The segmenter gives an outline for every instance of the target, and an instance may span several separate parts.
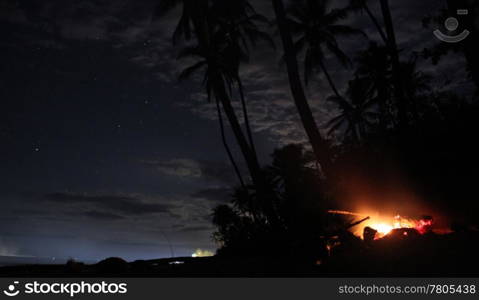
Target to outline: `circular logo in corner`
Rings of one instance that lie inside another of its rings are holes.
[[[16,285],[20,283],[18,281],[14,281],[12,285],[11,283],[7,288],[7,289],[2,292],[7,296],[12,297],[16,296],[21,292],[18,290],[16,290]]]
[[[449,43],[457,43],[462,41],[468,37],[470,33],[468,30],[464,30],[460,33],[456,35],[450,35],[459,28],[459,22],[457,18],[453,17],[448,17],[444,23],[444,27],[448,30],[448,34],[444,34],[441,30],[437,29],[433,32],[437,39],[444,42]],[[457,9],[457,15],[468,15],[468,9]]]

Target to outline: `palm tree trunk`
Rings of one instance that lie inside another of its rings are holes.
[[[332,164],[327,143],[320,133],[305,94],[300,77],[296,54],[290,30],[287,23],[285,10],[283,0],[272,0],[277,22],[283,45],[288,73],[290,88],[299,114],[304,128],[311,144],[315,155],[321,165],[324,176],[327,176],[331,169]]]
[[[372,21],[376,28],[382,39],[387,46],[388,42],[386,35],[383,30],[379,22],[370,9],[366,2],[364,2],[363,6],[366,12]]]
[[[238,76],[238,88],[239,90],[242,107],[244,118],[246,130],[248,137],[250,146],[255,156],[257,156],[257,154],[254,142],[250,124],[249,119],[246,103],[244,94],[244,90],[241,79]]]
[[[263,184],[260,165],[258,161],[253,153],[241,128],[241,126],[234,110],[231,104],[231,100],[228,95],[225,88],[223,80],[217,78],[215,86],[215,96],[219,102],[220,101],[229,123],[231,127],[247,165],[252,178],[252,180],[255,186],[260,189]]]
[[[359,135],[360,140],[365,138],[366,134],[366,127],[364,123],[360,121],[358,125]]]
[[[215,100],[216,104],[218,117],[220,126],[220,130],[223,144],[228,156],[242,187],[246,189],[245,184],[240,171],[227,142],[224,127],[223,119],[221,111],[220,104],[218,100]]]
[[[407,127],[407,105],[401,78],[400,64],[399,57],[396,40],[394,28],[393,24],[388,0],[380,0],[387,35],[388,47],[392,59],[393,75],[393,79],[395,83],[395,92],[397,104],[398,112],[399,125],[402,127]]]
[[[193,2],[192,7],[193,14],[192,18],[193,28],[194,28],[196,37],[198,41],[199,46],[205,49],[209,49],[210,45],[210,40],[208,20],[207,21],[208,1],[206,0],[188,0]]]
[[[219,78],[215,79],[216,84],[214,88],[215,96],[222,106],[232,130],[247,164],[251,177],[255,186],[259,189],[261,189],[262,182],[261,177],[261,169],[257,157],[252,151],[244,135],[233,107],[231,105],[231,100],[226,91],[223,79]],[[195,15],[192,19],[193,24],[198,42],[200,46],[205,49],[210,49],[211,43],[209,32],[209,25],[207,19],[208,0],[196,0],[194,3],[194,11]]]
[[[274,203],[275,199],[270,191],[265,177],[264,176],[256,156],[250,147],[242,130],[234,109],[231,104],[231,100],[228,95],[223,81],[217,79],[215,87],[215,95],[222,105],[236,139],[244,157],[254,185],[256,187],[257,195],[260,205],[264,205],[269,221],[274,228],[280,228],[281,222]]]
[[[379,115],[379,120],[380,130],[384,132],[387,130],[388,124],[388,118],[389,112],[387,106],[387,100],[388,100],[386,88],[385,88],[387,84],[381,77],[381,79],[377,84],[377,88],[378,104],[380,116]]]
[[[322,70],[326,77],[328,82],[336,96],[339,98],[341,98],[341,97],[330,75],[322,60],[321,59],[319,63]]]
[[[224,83],[220,80],[216,80],[217,83],[215,87],[215,96],[218,97],[221,104],[230,124],[239,146],[246,161],[251,177],[253,183],[256,188],[257,194],[257,198],[261,204],[259,205],[264,205],[269,221],[274,228],[280,228],[281,222],[278,214],[275,208],[273,195],[270,192],[265,177],[264,177],[260,166],[256,156],[249,146],[246,138],[242,130],[239,122],[231,103],[231,101],[225,89]]]

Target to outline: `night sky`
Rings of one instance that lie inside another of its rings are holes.
[[[215,205],[226,202],[232,186],[238,184],[221,143],[214,107],[207,102],[200,79],[178,82],[177,75],[189,62],[175,60],[179,48],[172,45],[170,37],[178,18],[178,11],[160,19],[152,16],[157,1],[144,0],[22,1],[0,0],[0,78],[0,144],[0,256],[73,257],[82,260],[96,260],[117,255],[129,260],[191,254],[198,248],[214,251],[216,247],[212,240],[211,210]],[[284,66],[279,62],[281,45],[277,37],[277,50],[261,44],[254,51],[252,59],[242,70],[257,145],[263,165],[268,163],[269,154],[277,146],[305,140],[288,88]],[[400,48],[419,51],[437,42],[430,29],[422,28],[421,18],[442,5],[442,1],[399,1],[391,1]],[[472,88],[466,81],[462,56],[453,56],[434,67],[427,61],[420,62],[424,70],[452,80],[447,88],[467,93]],[[335,114],[334,108],[321,100],[331,92],[324,79],[319,75],[308,88],[309,97],[319,123],[323,124]],[[344,88],[352,71],[343,69],[332,59],[327,62],[340,88]],[[364,30],[371,40],[378,40],[366,16],[355,15],[345,21]],[[367,47],[369,42],[364,36],[342,41],[342,47],[353,56],[356,51]],[[272,18],[269,1],[251,1],[259,11]]]

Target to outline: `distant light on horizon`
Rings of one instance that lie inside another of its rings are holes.
[[[209,257],[214,256],[214,253],[212,251],[206,250],[198,249],[190,256],[195,257]]]

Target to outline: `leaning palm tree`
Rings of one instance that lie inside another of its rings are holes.
[[[254,146],[242,87],[239,75],[239,67],[242,61],[246,60],[246,53],[238,43],[248,40],[255,42],[257,38],[266,36],[256,28],[256,24],[261,18],[254,10],[247,0],[236,0],[225,5],[223,1],[215,0],[211,1],[205,0],[162,0],[157,10],[160,15],[167,12],[179,4],[183,3],[183,11],[173,37],[175,43],[180,37],[189,40],[194,35],[197,41],[197,45],[193,47],[188,47],[180,53],[179,58],[193,56],[200,59],[195,64],[185,69],[180,76],[180,80],[186,78],[200,69],[205,68],[204,82],[208,95],[208,99],[215,98],[223,143],[240,181],[244,185],[236,163],[227,144],[222,119],[221,107],[225,114],[245,159],[252,178],[257,186],[261,181],[261,171]],[[231,103],[231,92],[234,82],[239,84],[243,109],[248,136],[247,140],[244,135],[235,112]]]
[[[173,42],[176,43],[181,38],[188,40],[192,38],[194,32],[197,36],[202,35],[204,40],[205,33],[207,29],[206,21],[208,5],[208,0],[161,0],[155,11],[156,15],[161,17],[178,6],[178,5],[182,5],[182,13],[173,35]]]
[[[239,58],[231,68],[235,70],[236,76],[234,76],[234,80],[237,86],[241,102],[245,126],[251,148],[256,153],[246,102],[244,88],[240,74],[240,64],[249,60],[251,46],[255,46],[260,41],[265,41],[274,47],[274,42],[268,34],[260,29],[260,25],[268,25],[269,22],[267,18],[257,13],[252,5],[246,0],[227,1],[217,0],[212,1],[210,18],[214,24],[217,24],[218,33],[224,36],[226,45],[231,51],[236,52],[236,56]]]
[[[295,48],[298,54],[302,53],[303,57],[304,71],[304,78],[306,85],[311,76],[316,72],[321,71],[325,76],[335,95],[339,97],[340,95],[332,78],[325,64],[325,57],[329,51],[343,66],[347,67],[351,65],[351,61],[340,47],[337,38],[361,34],[365,34],[362,31],[340,23],[348,16],[348,9],[330,9],[331,0],[302,0],[293,2],[288,8],[288,21],[291,28],[292,32],[298,38],[295,42]]]
[[[349,138],[356,143],[358,142],[367,135],[368,128],[372,126],[377,120],[378,114],[374,109],[374,93],[366,79],[355,78],[354,80],[350,81],[347,93],[348,99],[334,95],[328,98],[328,100],[338,105],[341,113],[328,122],[329,134],[345,126],[344,134],[347,139]]]
[[[216,103],[217,115],[220,127],[220,133],[223,145],[227,153],[229,159],[237,176],[239,181],[242,188],[246,188],[246,185],[240,170],[227,141],[223,119],[223,117],[219,101],[216,101]]]
[[[260,167],[255,154],[253,152],[243,132],[239,121],[231,102],[231,98],[228,89],[234,81],[236,75],[235,62],[238,61],[237,53],[233,52],[224,42],[224,37],[220,34],[211,34],[210,47],[206,48],[199,45],[187,47],[180,52],[178,59],[189,57],[197,58],[197,62],[183,70],[179,77],[180,80],[187,78],[199,71],[204,70],[203,80],[209,101],[213,99],[217,104],[217,108],[220,104],[223,109],[244,157],[254,183],[259,185],[261,174]],[[222,135],[224,129],[222,125]]]
[[[350,0],[349,7],[350,10],[361,12],[366,12],[368,16],[371,20],[378,32],[380,36],[384,43],[385,44],[387,44],[387,38],[385,33],[382,27],[377,18],[373,13],[369,6],[368,1],[369,0]]]
[[[302,123],[311,145],[317,161],[321,166],[323,174],[327,177],[332,167],[332,163],[329,145],[327,141],[320,132],[305,94],[301,79],[294,43],[283,0],[272,0],[274,10],[277,24],[281,38],[284,54],[284,60],[286,64],[291,93]]]

